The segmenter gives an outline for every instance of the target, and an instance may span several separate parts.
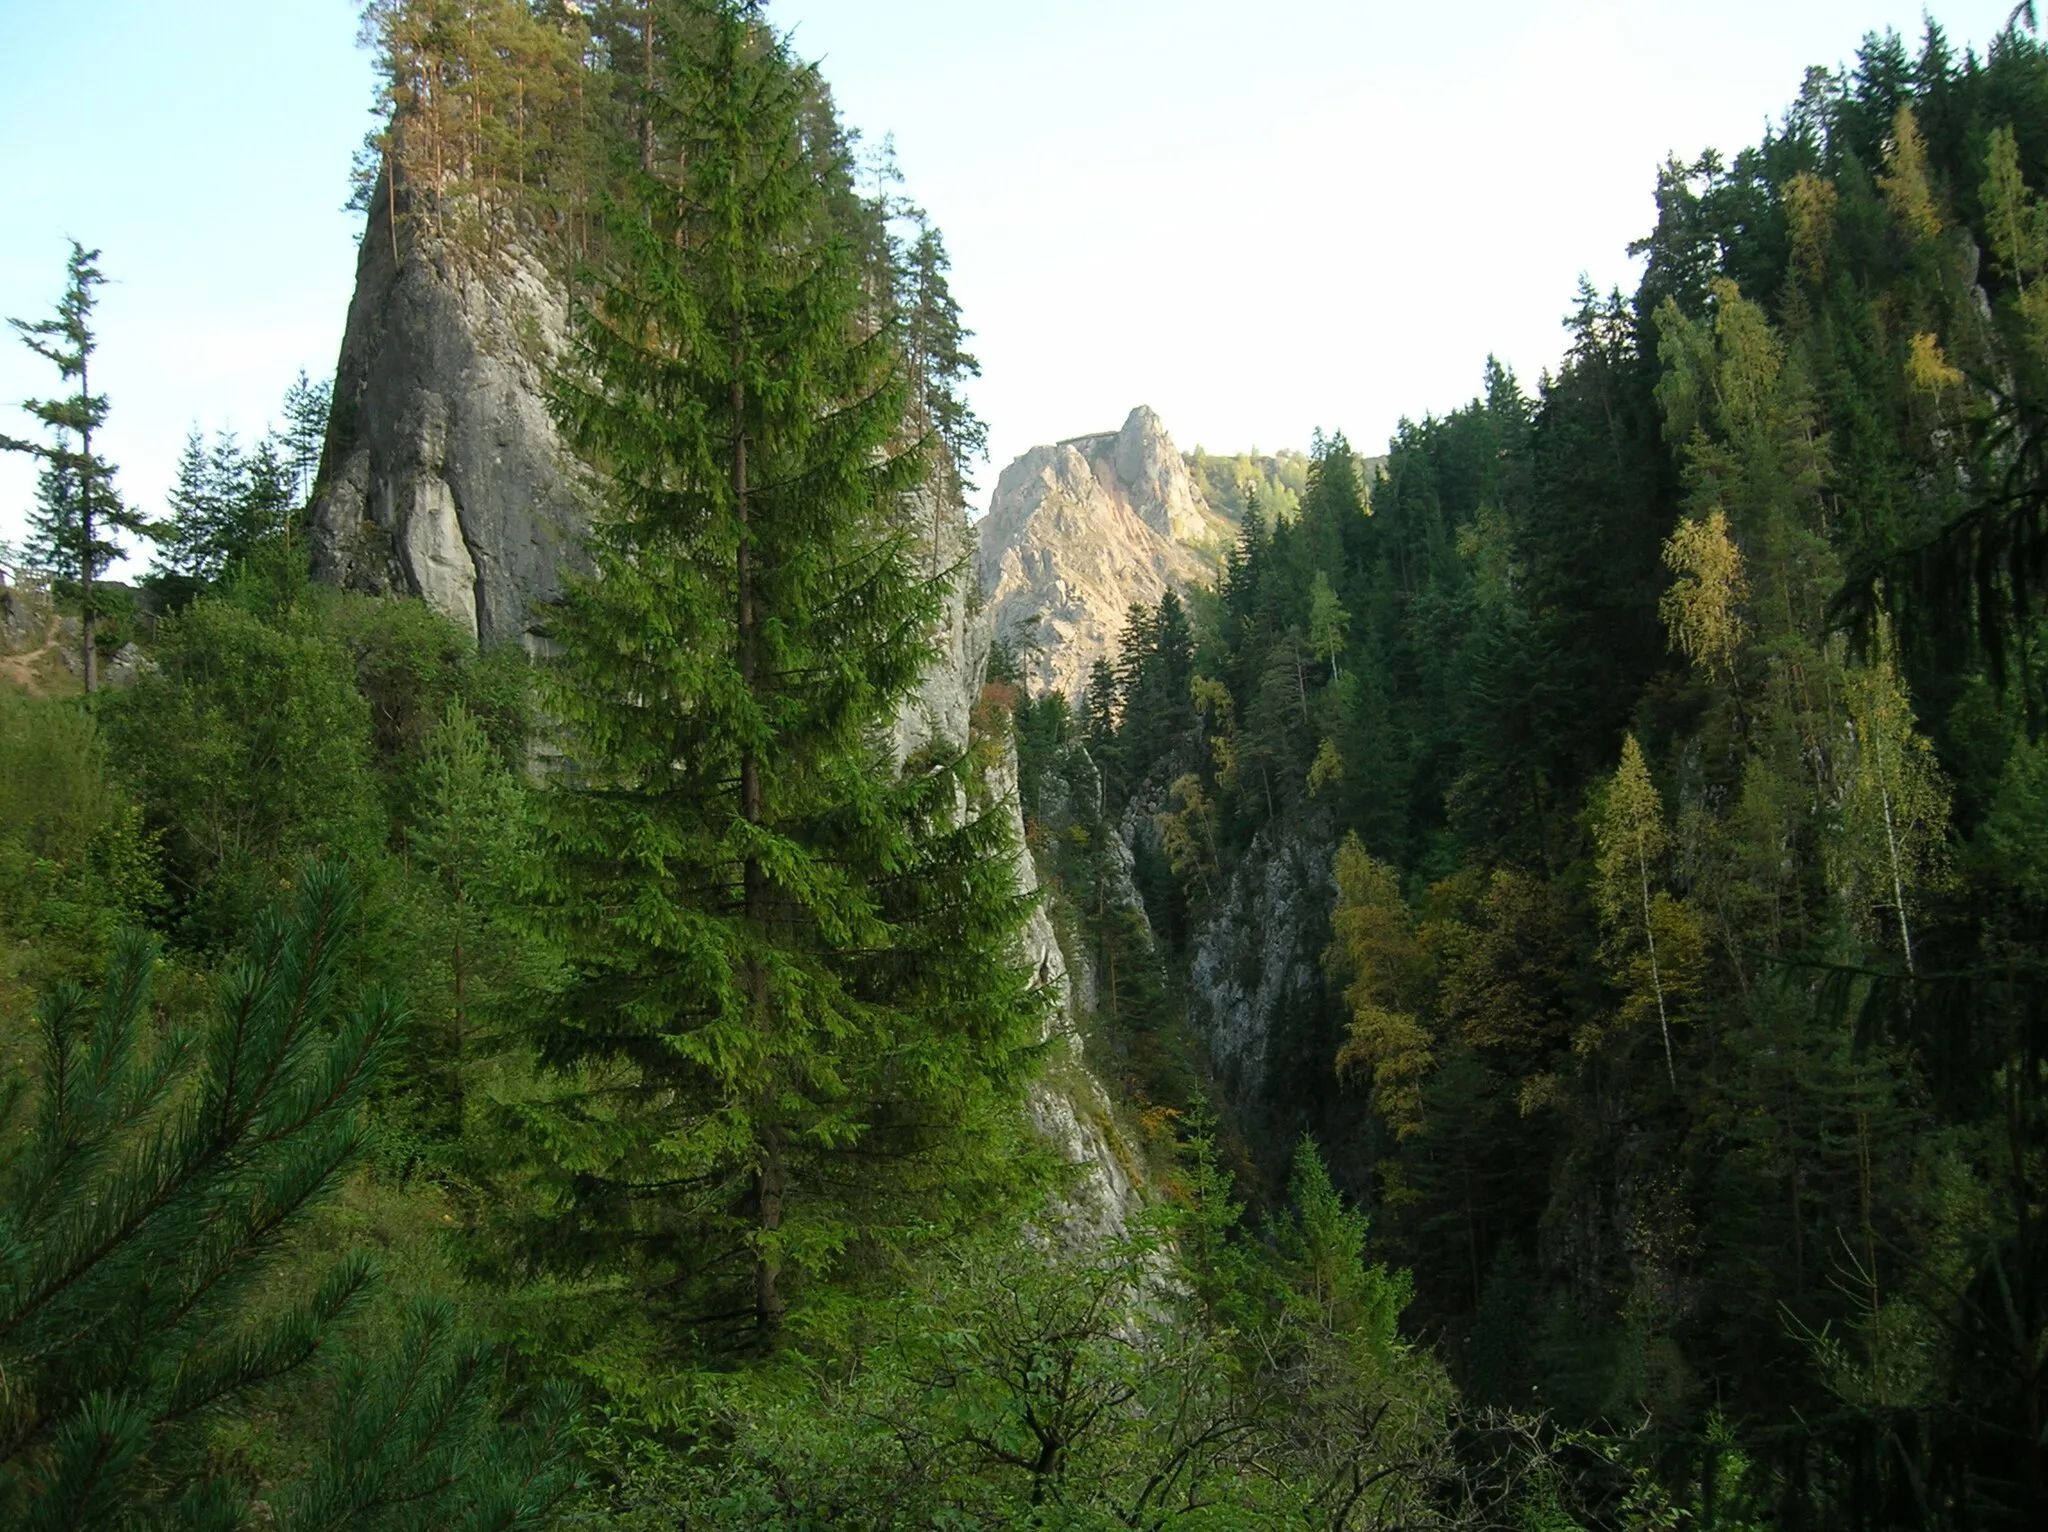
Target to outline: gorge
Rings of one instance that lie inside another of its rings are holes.
[[[53,317],[15,325],[57,381],[0,446],[37,464],[35,544],[7,562],[0,615],[0,1525],[383,1532],[713,1528],[1579,1531],[2030,1526],[2048,1512],[2048,628],[2048,55],[2024,6],[1978,49],[1875,33],[1845,68],[1812,70],[1758,144],[1643,169],[1654,199],[1626,292],[1582,284],[1540,378],[1486,360],[1466,403],[1404,416],[1384,444],[1319,429],[1296,451],[1186,451],[1148,403],[1002,464],[978,517],[977,362],[941,230],[838,112],[824,66],[745,0],[380,0],[363,12],[380,97],[358,173],[356,282],[330,386],[302,380],[273,433],[191,438],[138,581],[110,580],[109,528],[142,524],[105,456],[97,253],[76,245]],[[1224,238],[1213,210],[1172,209],[1176,239]],[[1388,205],[1385,238],[1424,238],[1418,209]]]

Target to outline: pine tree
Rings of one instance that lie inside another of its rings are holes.
[[[375,1276],[358,1251],[282,1289],[280,1246],[345,1179],[367,1141],[363,1108],[401,1021],[397,1003],[383,994],[337,1003],[354,899],[345,872],[312,868],[288,912],[271,914],[221,985],[214,1015],[201,1029],[158,1036],[151,1022],[154,945],[135,932],[120,941],[97,1005],[75,985],[53,989],[40,1006],[36,1079],[8,1078],[0,1124],[0,1512],[8,1527],[235,1526],[251,1514],[252,1486],[208,1450],[221,1423],[252,1414],[267,1390],[318,1384],[316,1360]],[[563,1401],[552,1400],[538,1441],[497,1426],[491,1351],[461,1336],[447,1305],[425,1305],[387,1351],[357,1349],[344,1363],[332,1398],[334,1439],[308,1476],[266,1494],[278,1525],[290,1529],[457,1527],[505,1531],[542,1526],[573,1484],[562,1463]]]
[[[95,581],[122,550],[113,533],[144,534],[149,526],[141,514],[124,503],[114,485],[115,468],[94,449],[94,436],[108,418],[108,398],[91,391],[90,367],[98,342],[91,324],[97,289],[106,282],[97,265],[99,251],[88,251],[74,239],[67,267],[68,281],[53,318],[39,321],[8,320],[29,349],[56,366],[64,383],[77,382],[77,392],[52,399],[23,401],[23,409],[43,423],[53,439],[40,444],[0,434],[0,450],[29,454],[42,461],[37,510],[30,514],[31,557],[56,572],[70,589],[81,615],[83,683],[88,694],[97,688],[97,633],[101,610],[94,591]]]
[[[933,747],[898,769],[878,737],[927,664],[944,581],[919,579],[896,505],[931,472],[925,454],[895,450],[908,401],[897,333],[874,322],[847,242],[827,214],[846,173],[836,143],[804,131],[813,83],[745,4],[654,7],[671,49],[650,98],[663,167],[682,166],[680,185],[638,173],[609,230],[617,255],[584,312],[575,369],[559,377],[555,403],[567,437],[604,485],[592,546],[596,576],[573,588],[555,624],[563,655],[554,697],[575,769],[546,811],[542,899],[576,976],[546,1050],[592,1086],[564,1109],[581,1124],[558,1231],[567,1260],[621,1260],[713,1341],[743,1319],[758,1343],[774,1338],[798,1276],[829,1274],[851,1247],[886,1248],[976,1210],[1017,1172],[1004,1149],[1042,1009],[1012,953],[1026,905],[1012,891],[1008,838],[995,808],[967,808],[966,760]]]

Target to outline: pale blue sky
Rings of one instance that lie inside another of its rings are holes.
[[[1793,95],[1806,65],[1848,60],[1865,31],[1895,26],[1917,45],[1922,9],[1914,0],[1477,0],[1433,7],[1382,0],[1029,0],[776,0],[769,12],[824,64],[846,116],[874,142],[893,133],[908,188],[944,227],[986,375],[976,393],[999,465],[1033,442],[1115,425],[1135,402],[1152,403],[1183,446],[1301,445],[1319,424],[1376,449],[1399,417],[1449,408],[1472,394],[1490,350],[1531,379],[1561,351],[1560,321],[1582,270],[1603,285],[1633,280],[1624,245],[1648,227],[1654,170],[1666,154],[1750,143]],[[0,314],[39,317],[58,293],[67,234],[104,248],[101,381],[114,401],[107,442],[131,499],[157,511],[188,425],[258,434],[297,368],[331,369],[352,285],[355,219],[341,212],[351,152],[367,127],[371,82],[347,0],[0,0]],[[46,369],[0,337],[0,430],[24,431],[7,403],[49,386]],[[1937,11],[1956,45],[1984,45],[2012,0],[1954,0]],[[17,460],[0,460],[0,539],[17,538],[33,478]]]

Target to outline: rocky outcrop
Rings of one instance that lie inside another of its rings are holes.
[[[979,531],[980,581],[998,636],[1027,641],[1026,680],[1036,692],[1057,689],[1077,697],[1096,658],[1112,655],[1131,604],[1155,605],[1166,591],[1210,581],[1236,529],[1211,510],[1156,413],[1142,405],[1132,411],[1121,430],[1032,448],[1003,471]]]
[[[36,696],[67,695],[82,689],[84,664],[80,618],[53,599],[42,576],[10,585],[5,568],[0,568],[0,685]],[[96,678],[103,688],[116,689],[132,684],[149,662],[142,648],[132,640],[111,646],[103,633]],[[153,632],[158,613],[150,590],[103,579],[96,588],[111,610],[127,609],[133,630],[145,635]]]
[[[1254,1133],[1282,1146],[1301,1130],[1300,1107],[1323,1096],[1342,1028],[1323,978],[1321,957],[1330,940],[1330,914],[1334,901],[1334,833],[1325,822],[1290,822],[1262,829],[1191,936],[1188,972],[1188,1019],[1194,1033],[1205,1040],[1220,1091]]]
[[[1027,1102],[1028,1119],[1042,1140],[1055,1148],[1072,1172],[1061,1202],[1060,1232],[1070,1239],[1091,1239],[1121,1234],[1143,1199],[1133,1158],[1121,1142],[1112,1101],[1086,1062],[1079,1026],[1081,1012],[1093,1006],[1092,978],[1081,965],[1070,966],[1043,901],[1033,909],[1024,939],[1026,961],[1039,982],[1054,989],[1058,998],[1051,1026],[1049,1066],[1031,1088]],[[1020,890],[1035,894],[1041,885],[1025,842],[1014,739],[1008,739],[987,784],[1013,817],[1016,883]]]
[[[539,608],[559,593],[562,571],[580,556],[582,521],[543,399],[543,369],[563,344],[567,310],[561,283],[535,258],[511,242],[490,253],[459,251],[420,233],[417,222],[403,219],[395,240],[381,187],[359,253],[357,283],[338,364],[330,430],[310,520],[315,577],[370,592],[421,596],[487,645],[514,642],[538,649]]]

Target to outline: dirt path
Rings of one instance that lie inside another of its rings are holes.
[[[31,694],[39,694],[43,689],[36,667],[39,661],[56,654],[57,644],[53,638],[38,649],[21,654],[0,656],[0,681]]]

